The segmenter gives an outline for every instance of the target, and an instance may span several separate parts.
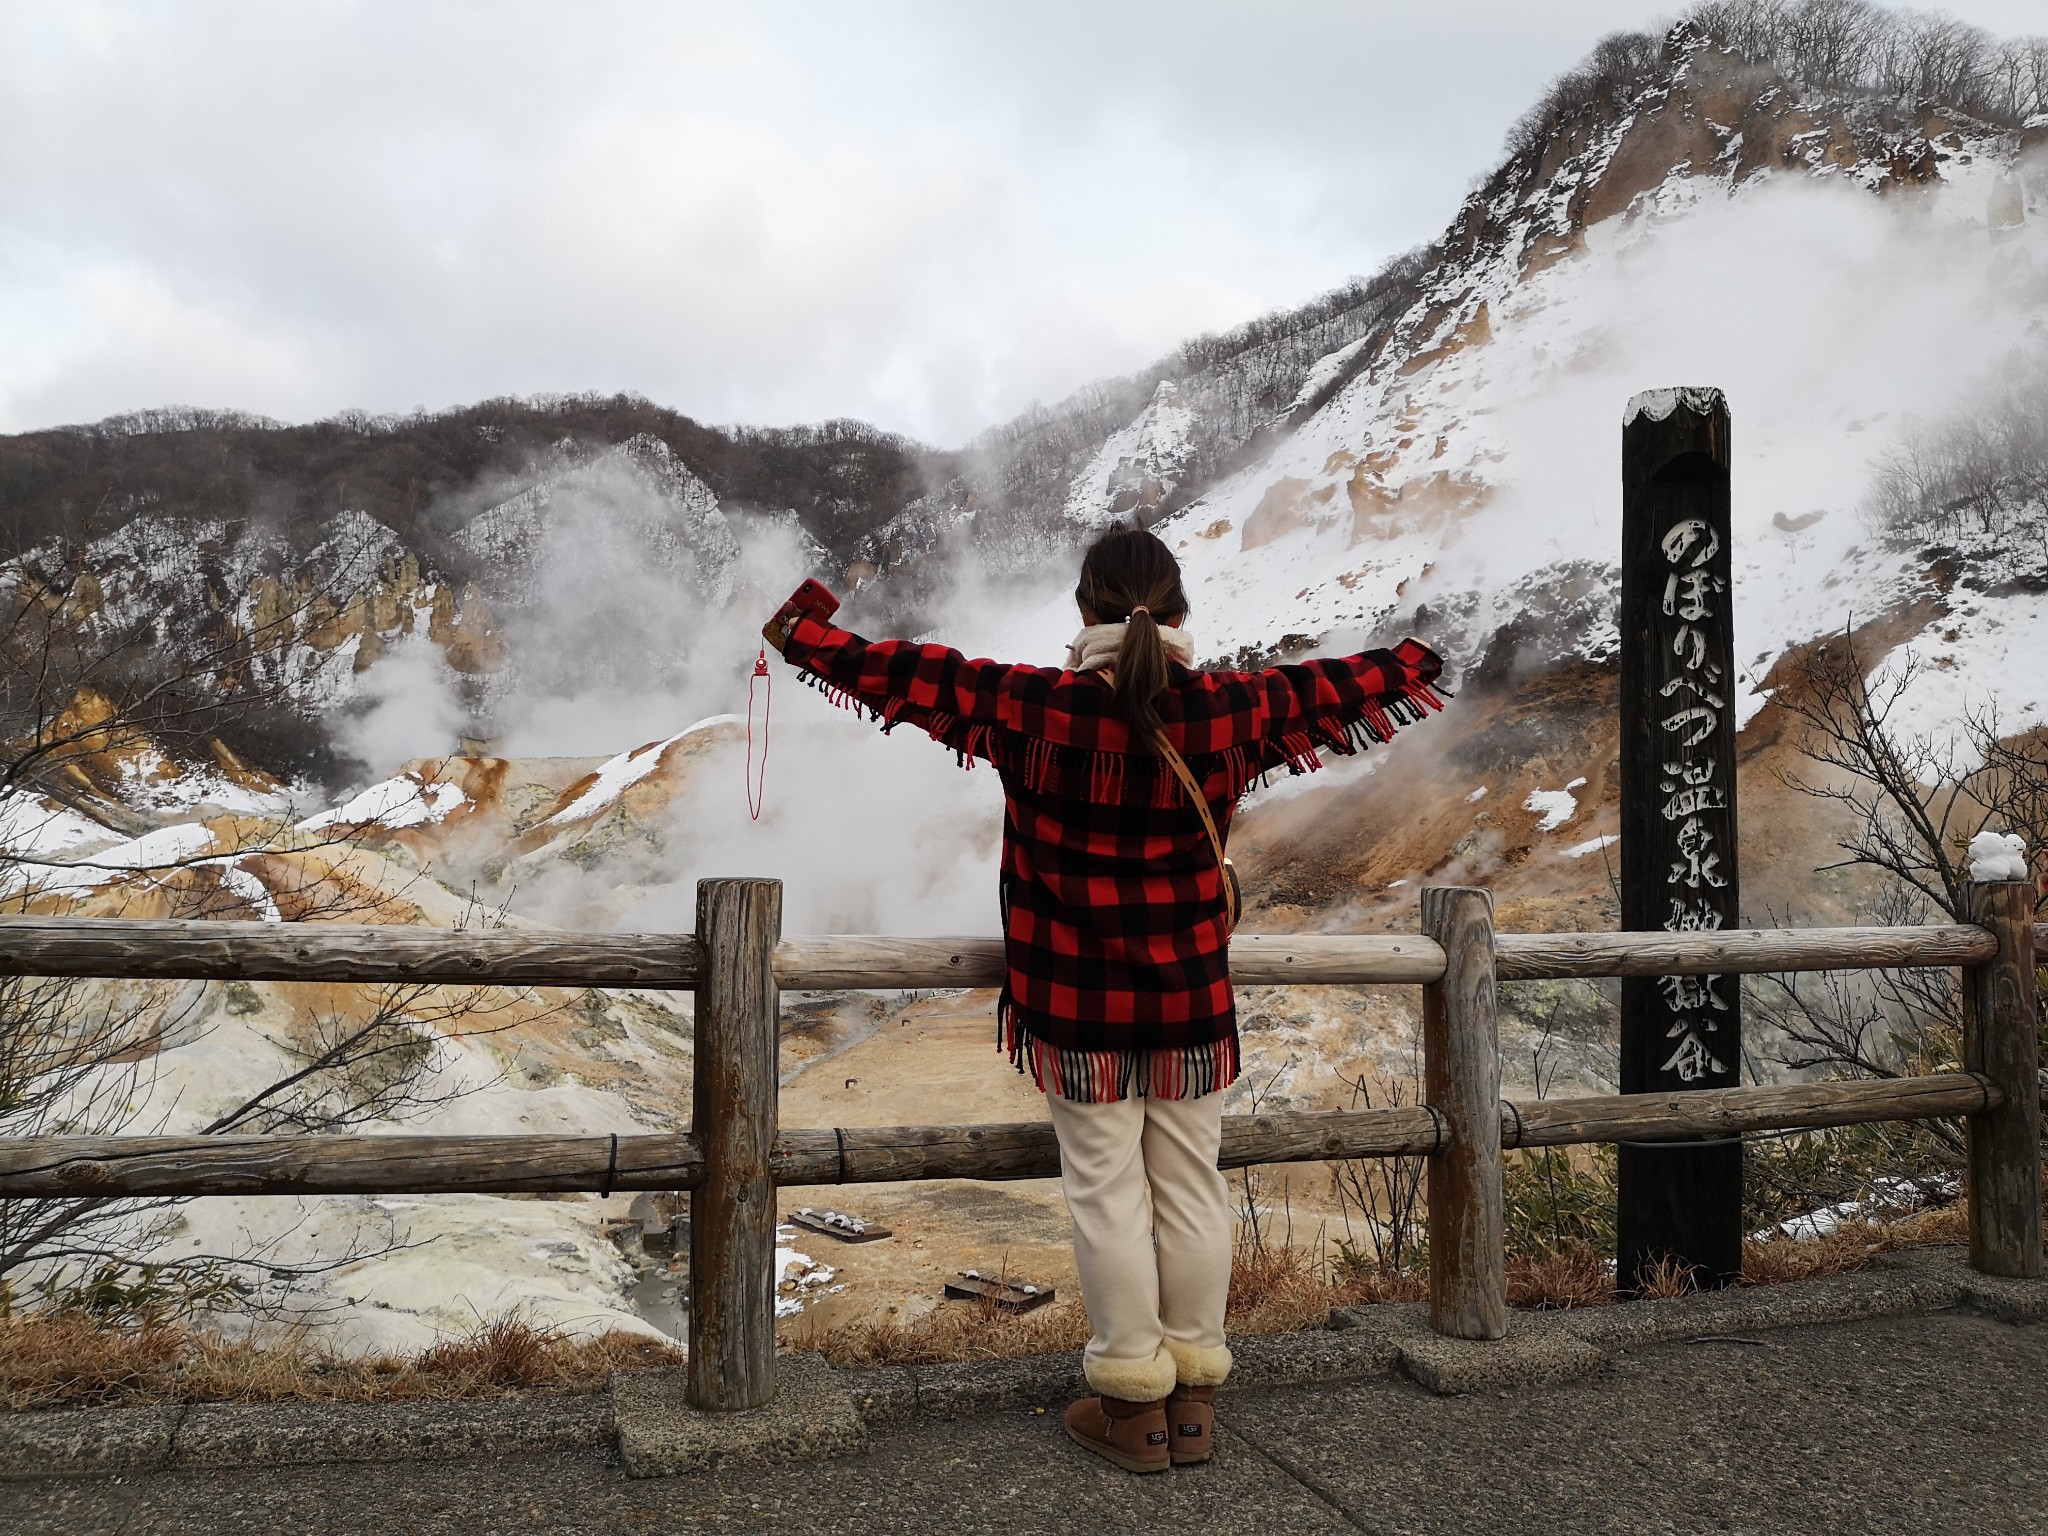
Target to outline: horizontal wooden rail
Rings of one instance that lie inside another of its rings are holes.
[[[0,1197],[378,1194],[680,1190],[697,1186],[703,1167],[697,1141],[690,1135],[352,1136],[66,1137],[0,1139]],[[1971,1073],[1927,1077],[1502,1103],[1501,1144],[1507,1148],[1682,1138],[1973,1114],[1999,1106],[1997,1090]],[[785,1129],[775,1137],[770,1170],[777,1186],[963,1179],[995,1181],[1055,1177],[1059,1153],[1049,1122],[977,1125]],[[1448,1144],[1440,1116],[1425,1106],[1225,1117],[1220,1167],[1432,1153]]]
[[[616,1190],[670,1191],[697,1185],[703,1160],[691,1135],[534,1135],[264,1135],[0,1138],[0,1197],[561,1192]]]
[[[894,938],[885,934],[813,934],[782,939],[774,957],[775,978],[785,991],[837,991],[843,987],[997,987],[1004,984],[1004,943],[998,938]],[[1434,940],[1411,934],[1240,934],[1231,941],[1231,979],[1242,985],[1287,985],[1291,983],[1426,983],[1444,975],[1444,950]]]
[[[1972,1264],[1992,1274],[2037,1275],[2041,1267],[2035,959],[2048,951],[2031,884],[2005,881],[1973,891],[1974,926],[1497,935],[1485,891],[1425,891],[1426,935],[1242,935],[1231,948],[1232,980],[1242,984],[1421,984],[1429,1105],[1346,1112],[1225,1117],[1219,1165],[1429,1156],[1433,1235],[1447,1239],[1432,1272],[1432,1327],[1457,1338],[1499,1338],[1506,1325],[1496,1149],[1685,1140],[1933,1117],[1962,1117],[1971,1158]],[[163,1198],[212,1195],[691,1191],[691,1404],[740,1411],[767,1400],[775,1352],[768,1260],[779,1187],[946,1179],[1009,1180],[1057,1176],[1060,1156],[1050,1123],[779,1129],[775,1070],[778,992],[982,987],[1003,981],[1003,943],[983,937],[779,936],[780,884],[761,880],[700,881],[698,935],[565,934],[526,930],[471,933],[400,927],[0,917],[0,975],[673,989],[696,992],[693,1133],[680,1135],[101,1137],[0,1139],[0,1199]],[[1499,1101],[1495,983],[1518,980],[1962,966],[1967,1008],[1964,1073],[1873,1082],[1795,1084],[1528,1102]]]
[[[689,934],[562,934],[539,930],[464,932],[402,926],[0,917],[0,974],[113,978],[583,986],[681,990],[702,984],[705,954]],[[1499,979],[1505,981],[1639,975],[1743,973],[1978,964],[1989,958],[1997,942],[1981,927],[1951,926],[1660,933],[1501,934],[1497,943]],[[774,951],[777,982],[784,990],[894,989],[996,986],[1003,980],[1003,946],[997,937],[818,936],[785,938]],[[1396,935],[1245,935],[1232,941],[1232,976],[1240,984],[1429,984],[1443,977],[1444,952],[1428,937]],[[2041,930],[2036,945],[2048,953],[2048,930]]]
[[[1503,1146],[1513,1148],[1604,1142],[1670,1140],[1976,1114],[2002,1102],[1998,1090],[1984,1079],[1968,1072],[1864,1081],[1840,1081],[1503,1103]]]
[[[995,987],[1004,982],[1004,941],[994,937],[916,937],[819,935],[786,937],[776,949],[776,975],[784,990],[831,990],[861,988]],[[1231,975],[1238,984],[1312,984],[1427,983],[1442,976],[1444,965],[1443,949],[1427,937],[1399,935],[1239,935],[1231,940]]]
[[[1921,927],[1865,927],[1670,933],[1629,932],[1499,935],[1497,974],[1501,981],[1690,974],[1748,974],[1859,968],[1930,967],[1979,963],[1996,952],[1995,936],[1967,924]]]
[[[702,982],[705,954],[694,935],[565,933],[536,930],[458,931],[393,925],[0,917],[0,974],[110,978],[578,986],[690,990]]]

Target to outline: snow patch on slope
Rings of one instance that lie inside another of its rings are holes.
[[[657,771],[669,749],[694,735],[720,727],[746,723],[743,716],[723,714],[700,720],[671,737],[642,746],[610,759],[597,770],[588,785],[567,805],[550,815],[541,825],[552,826],[593,817],[610,808],[631,787]]]
[[[1533,790],[1523,802],[1523,809],[1538,813],[1539,817],[1536,827],[1537,832],[1551,832],[1568,823],[1577,813],[1578,803],[1573,791],[1585,785],[1587,781],[1582,777],[1573,780],[1561,790]]]
[[[1340,646],[1433,617],[1455,663],[1474,661],[1495,633],[1557,589],[1552,573],[1584,567],[1618,586],[1619,493],[1612,411],[1647,377],[1718,378],[1731,404],[1735,447],[1734,608],[1738,665],[1759,671],[1787,648],[1865,616],[1917,589],[1918,565],[1908,553],[1881,547],[1858,516],[1875,457],[1910,414],[1959,396],[2014,335],[2044,329],[2036,292],[2048,265],[2048,219],[1994,243],[1979,216],[1994,166],[1969,167],[1918,199],[1880,200],[1840,183],[1764,182],[1587,230],[1584,254],[1489,293],[1488,334],[1408,373],[1377,367],[1360,376],[1274,453],[1159,525],[1185,565],[1206,654],[1265,653],[1289,633]],[[1548,643],[1555,657],[1612,654],[1612,603],[1591,586]],[[1042,652],[1066,621],[1051,605],[1034,625]],[[1762,697],[1737,694],[1752,715]]]
[[[1194,461],[1198,417],[1171,380],[1161,380],[1144,411],[1134,421],[1110,435],[1085,470],[1074,479],[1065,514],[1081,528],[1101,528],[1158,507],[1178,485]]]
[[[296,825],[300,832],[318,832],[334,828],[376,826],[392,830],[442,822],[469,802],[463,787],[451,782],[425,780],[410,772],[368,786],[342,805],[303,820]]]

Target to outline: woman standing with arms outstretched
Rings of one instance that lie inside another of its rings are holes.
[[[992,663],[938,645],[867,641],[830,623],[798,593],[764,628],[768,639],[815,684],[891,727],[908,721],[960,755],[992,762],[1006,790],[1000,885],[1008,974],[999,1009],[1000,1040],[1046,1093],[1074,1227],[1077,1266],[1093,1332],[1083,1362],[1095,1394],[1067,1409],[1067,1431],[1077,1442],[1130,1471],[1152,1472],[1209,1458],[1214,1392],[1231,1369],[1224,1329],[1233,1237],[1219,1155],[1222,1091],[1237,1077],[1239,1058],[1227,949],[1237,898],[1222,846],[1238,798],[1271,770],[1311,771],[1320,749],[1349,754],[1442,705],[1430,686],[1442,662],[1421,642],[1247,673],[1195,671],[1180,569],[1170,549],[1150,532],[1131,527],[1106,533],[1086,551],[1076,592],[1082,625],[1063,667]]]

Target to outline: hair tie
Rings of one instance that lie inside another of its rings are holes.
[[[1130,610],[1132,617],[1139,613],[1144,613],[1149,616],[1149,608],[1141,604],[1132,606]]]

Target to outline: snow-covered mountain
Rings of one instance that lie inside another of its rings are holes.
[[[1889,454],[1950,413],[1970,413],[2029,357],[2048,357],[2048,125],[2002,131],[1935,105],[1809,91],[1683,24],[1614,112],[1583,114],[1474,191],[1391,325],[1326,357],[1263,450],[1155,523],[1183,553],[1208,654],[1251,657],[1348,634],[1414,626],[1478,664],[1497,634],[1517,637],[1523,666],[1610,656],[1619,531],[1618,436],[1623,403],[1639,388],[1684,382],[1723,386],[1735,417],[1739,648],[1759,678],[1787,648],[1902,600],[1923,569],[1914,552],[1872,525],[1865,506]],[[1132,487],[1174,485],[1189,413],[1156,400],[1109,440],[1062,510],[1083,528],[1145,503]],[[1066,624],[1059,608],[1039,626],[1041,642]]]
[[[172,476],[152,490],[148,449],[230,429],[211,416],[171,415],[99,429],[127,455],[125,512],[88,549],[110,623],[155,604],[179,630],[255,632],[290,609],[293,633],[270,660],[308,713],[332,709],[389,647],[423,631],[466,686],[480,736],[522,655],[508,618],[554,585],[573,551],[597,542],[618,567],[660,577],[710,613],[747,585],[741,549],[767,515],[782,578],[810,572],[864,592],[863,614],[919,629],[940,611],[963,562],[1000,578],[1031,574],[1121,516],[1167,525],[1203,586],[1208,654],[1235,659],[1397,621],[1434,629],[1475,662],[1495,632],[1542,633],[1549,657],[1602,658],[1614,548],[1613,421],[1635,388],[1682,381],[1726,389],[1738,428],[1738,513],[1751,566],[1744,643],[1757,666],[1837,621],[1800,569],[1824,564],[1869,607],[1903,577],[1862,533],[1859,509],[1878,462],[1911,417],[1964,409],[2013,348],[2039,350],[2043,126],[2001,127],[1939,98],[1811,83],[1687,21],[1663,39],[1615,40],[1520,128],[1514,153],[1472,194],[1438,242],[1315,302],[1185,346],[1142,373],[1097,383],[946,454],[837,424],[802,441],[708,431],[642,407],[608,415],[601,402],[499,404],[492,419],[346,424],[363,456],[413,432],[456,436],[425,486],[381,469],[365,506],[281,525],[236,504],[196,517],[206,497]],[[488,455],[511,431],[533,440],[510,467]],[[39,503],[17,508],[27,526],[58,515]],[[243,433],[306,432],[236,419]]]

